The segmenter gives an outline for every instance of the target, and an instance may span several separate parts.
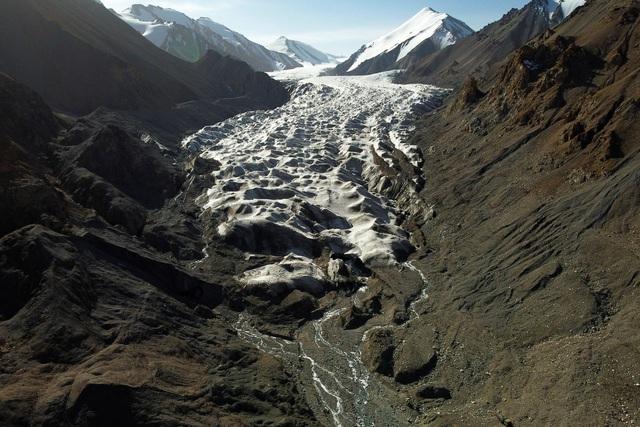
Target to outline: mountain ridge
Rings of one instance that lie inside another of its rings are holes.
[[[288,100],[288,94],[281,85],[262,73],[256,73],[247,65],[211,52],[216,57],[214,62],[227,65],[206,70],[196,64],[186,62],[158,48],[100,4],[86,0],[7,0],[0,3],[2,40],[0,40],[0,70],[39,93],[55,110],[77,117],[97,112],[122,123],[134,120],[145,127],[163,127],[163,133],[172,139],[189,129],[194,129],[245,110],[277,105]],[[23,34],[25,26],[36,29]]]
[[[493,70],[497,69],[499,63],[510,53],[541,33],[558,24],[564,19],[559,13],[562,3],[555,0],[532,0],[520,9],[512,9],[497,21],[486,26],[473,35],[451,46],[413,61],[408,61],[403,64],[407,70],[405,74],[405,81],[412,82],[420,82],[446,86],[458,86],[462,84],[468,75],[482,78]],[[572,3],[570,8],[564,10],[572,13],[583,1],[577,0]]]
[[[419,228],[429,253],[426,265],[432,300],[422,327],[450,339],[438,352],[447,359],[428,376],[428,382],[449,390],[452,399],[422,419],[429,425],[587,425],[623,424],[640,416],[640,401],[634,376],[640,337],[637,330],[640,268],[638,231],[640,227],[638,97],[640,93],[640,2],[633,0],[590,0],[560,25],[542,33],[507,55],[496,71],[489,67],[487,77],[465,81],[438,114],[428,115],[419,123],[413,140],[424,154],[425,202],[436,207],[436,217]]]
[[[272,51],[261,45],[251,41],[244,36],[206,17],[194,19],[177,10],[151,5],[135,4],[117,15],[160,48],[180,58],[190,62],[195,62],[201,59],[207,50],[213,50],[219,53],[247,63],[256,71],[268,72],[299,67],[302,66],[288,56],[281,53]]]
[[[299,63],[306,65],[316,65],[337,63],[339,58],[336,56],[321,51],[306,43],[299,41],[290,39],[285,36],[281,36],[276,40],[268,45],[270,49],[287,55]]]

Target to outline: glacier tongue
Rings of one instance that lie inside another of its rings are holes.
[[[436,105],[442,93],[440,89],[424,85],[396,85],[391,82],[393,72],[363,77],[314,77],[300,81],[288,104],[275,110],[250,112],[203,129],[183,141],[183,147],[208,159],[214,159],[222,165],[214,175],[215,183],[196,200],[203,210],[210,210],[219,221],[218,234],[248,253],[284,256],[291,254],[311,264],[323,249],[359,257],[371,266],[392,265],[405,259],[412,250],[407,233],[400,228],[396,208],[374,185],[385,186],[374,157],[390,160],[394,150],[399,149],[416,162],[418,157],[414,147],[402,143],[411,131],[416,108],[429,109]],[[262,271],[266,284],[285,271],[280,266]],[[305,277],[307,285],[313,278],[313,268],[309,266],[308,273],[291,272]],[[255,285],[259,271],[246,275],[247,284]]]

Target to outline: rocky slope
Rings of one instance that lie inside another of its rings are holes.
[[[426,268],[431,292],[420,321],[424,330],[434,331],[438,364],[423,378],[431,396],[445,396],[434,410],[425,408],[423,423],[430,425],[594,425],[634,425],[640,416],[638,356],[640,337],[637,332],[640,264],[638,254],[640,217],[638,191],[639,150],[638,127],[640,3],[634,0],[591,0],[566,22],[515,51],[494,77],[481,86],[469,80],[450,104],[440,112],[425,118],[413,141],[423,149],[426,185],[421,195],[434,206],[435,218],[415,231],[423,236],[424,260],[417,265]],[[371,345],[389,349],[391,339],[381,335]],[[372,365],[388,372],[388,363]]]
[[[287,55],[268,49],[263,46],[249,40],[244,36],[208,18],[193,19],[182,13],[174,10],[151,5],[135,4],[117,15],[128,24],[158,47],[180,58],[190,62],[198,62],[208,50],[212,50],[224,56],[229,56],[237,60],[245,62],[257,71],[269,72],[300,67],[299,63]]]
[[[520,47],[533,38],[559,23],[572,13],[583,1],[558,2],[546,0],[533,0],[520,9],[513,9],[496,22],[490,24],[473,35],[439,51],[417,57],[410,58],[402,63],[403,68],[407,69],[405,81],[429,83],[445,87],[459,87],[469,75],[478,78],[487,78],[498,69],[502,60],[514,50]]]
[[[1,35],[0,40],[0,70],[36,91],[56,110],[75,116],[85,115],[101,109],[96,113],[106,120],[137,123],[131,127],[158,131],[175,137],[188,129],[195,129],[246,110],[277,106],[286,101],[288,97],[281,85],[260,73],[255,73],[246,65],[210,52],[208,58],[196,64],[187,63],[157,48],[101,5],[90,0],[28,1],[8,0],[0,4]],[[213,62],[217,66],[207,68]]]
[[[425,8],[395,30],[364,46],[346,61],[338,65],[333,72],[338,75],[356,75],[371,74],[389,70],[403,68],[403,63],[410,62],[451,45],[472,34],[473,30],[463,22],[443,13],[437,12],[430,8]]]
[[[229,248],[212,246],[210,260],[193,269],[191,263],[203,256],[200,225],[187,201],[171,201],[184,187],[187,173],[154,144],[145,143],[121,129],[86,118],[73,122],[58,120],[39,96],[7,76],[0,75],[1,135],[0,199],[3,215],[0,242],[0,419],[5,426],[32,425],[253,425],[278,422],[294,425],[318,425],[283,364],[272,356],[262,354],[240,339],[230,327],[235,315],[231,313],[227,287],[238,270],[250,268],[242,255]]]

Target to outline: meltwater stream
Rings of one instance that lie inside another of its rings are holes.
[[[249,289],[297,289],[318,295],[330,278],[325,265],[317,265],[318,254],[329,252],[359,259],[372,268],[416,269],[410,264],[399,264],[412,250],[409,234],[401,228],[400,219],[403,208],[383,195],[387,183],[380,171],[383,161],[390,165],[398,150],[417,165],[419,158],[416,148],[406,143],[418,114],[438,106],[444,90],[425,85],[397,85],[392,82],[394,72],[362,77],[312,77],[298,81],[289,103],[275,110],[246,113],[205,128],[184,140],[183,147],[191,153],[220,164],[208,181],[209,186],[196,200],[204,212],[213,212],[219,237],[248,253],[280,257],[277,262],[246,272],[238,277],[239,286]],[[303,327],[293,342],[265,335],[254,329],[249,315],[241,315],[235,326],[239,336],[262,351],[293,363],[303,363],[325,418],[336,426],[374,426],[382,419],[402,426],[393,408],[379,407],[378,403],[389,391],[373,380],[359,357],[363,332],[346,331],[337,340],[334,331],[345,306],[326,312],[322,318]],[[411,307],[412,318],[418,315],[415,305],[427,296],[424,292]]]
[[[259,349],[295,366],[297,362],[304,361],[307,365],[319,404],[329,416],[335,427],[355,426],[360,427],[372,427],[382,425],[406,426],[408,419],[402,416],[396,408],[384,405],[390,401],[385,396],[392,392],[379,383],[368,371],[361,360],[360,346],[371,332],[380,329],[408,327],[420,317],[419,308],[428,298],[426,279],[414,265],[408,262],[399,266],[419,273],[423,281],[423,290],[410,305],[410,319],[403,326],[391,325],[370,327],[358,333],[352,333],[350,337],[341,336],[339,340],[328,335],[327,330],[347,308],[336,309],[326,312],[322,318],[311,323],[301,330],[295,342],[261,333],[252,325],[251,320],[246,314],[241,314],[234,326],[239,336]]]

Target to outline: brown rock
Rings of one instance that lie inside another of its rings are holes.
[[[434,349],[435,345],[435,335],[432,329],[428,327],[417,329],[409,328],[403,340],[399,343],[394,355],[394,377],[396,381],[402,384],[408,384],[416,382],[430,373],[435,369],[437,362],[437,354]]]
[[[374,329],[367,333],[366,338],[362,345],[362,361],[370,372],[376,372],[388,376],[393,376],[394,366],[393,354],[395,349],[395,338],[393,329]]]

